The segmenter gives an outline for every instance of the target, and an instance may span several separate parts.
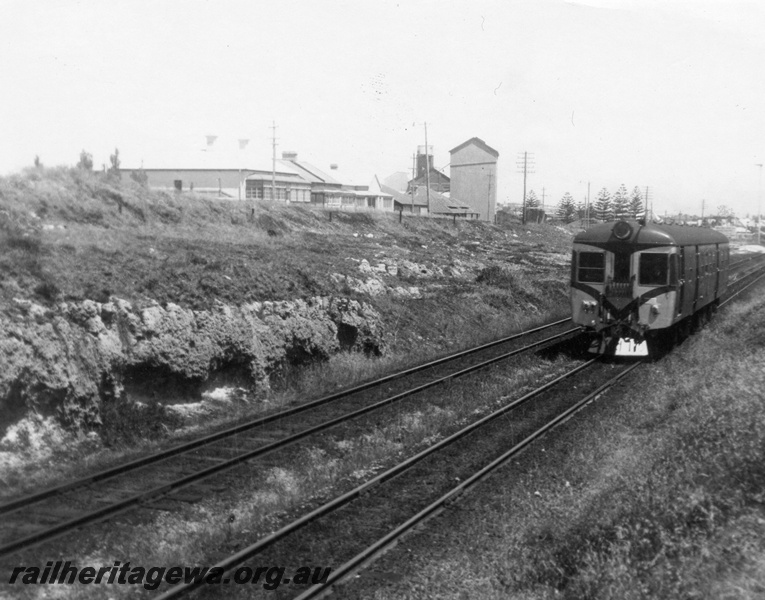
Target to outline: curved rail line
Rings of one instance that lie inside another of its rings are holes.
[[[739,279],[732,284],[734,285],[739,284],[743,286],[734,292],[730,293],[726,299],[719,304],[718,308],[721,308],[730,302],[742,293],[765,277],[765,265],[758,265],[749,272],[745,274]],[[745,280],[750,277],[754,278],[750,281],[745,283]]]
[[[9,554],[65,534],[77,528],[103,520],[178,490],[193,483],[220,473],[247,461],[288,446],[302,439],[445,382],[473,372],[500,361],[577,333],[581,328],[575,327],[462,369],[450,373],[340,416],[227,459],[219,459],[216,464],[112,503],[105,506],[5,543],[0,548],[0,556]],[[567,322],[568,318],[543,326],[415,367],[300,406],[241,425],[133,462],[98,474],[100,478],[88,477],[7,503],[1,507],[6,514],[65,492],[124,473],[127,466],[130,470],[196,449],[203,445],[286,416],[291,415],[391,380],[460,357]]]
[[[420,511],[398,527],[366,548],[361,552],[333,571],[324,583],[316,584],[298,596],[293,600],[308,600],[326,592],[331,586],[377,557],[404,535],[451,503],[459,496],[468,491],[498,468],[520,453],[535,441],[570,419],[587,405],[625,376],[643,363],[637,362],[626,368],[594,391],[532,433],[494,460]],[[174,597],[162,595],[161,599]]]
[[[331,500],[251,545],[213,565],[227,572],[284,538],[312,522],[331,513],[366,493],[374,487],[399,475],[432,454],[450,445],[488,423],[522,405],[596,363],[600,361],[599,357],[588,360],[567,372],[501,407],[495,411],[470,424],[433,445],[412,456],[353,489]],[[167,600],[180,597],[202,584],[192,582],[177,585],[158,596],[156,600]]]
[[[297,598],[302,599],[313,598],[326,592],[328,588],[375,558],[406,533],[436,513],[526,448],[530,444],[570,419],[587,405],[642,363],[634,363],[525,438],[501,456],[441,497],[401,525],[335,570],[325,583],[311,587]],[[310,523],[327,515],[368,492],[372,488],[400,474],[428,456],[442,449],[483,425],[553,387],[596,362],[597,358],[589,361],[477,421],[408,459],[290,523],[253,544],[218,562],[215,566],[227,572]],[[194,582],[177,585],[158,596],[156,600],[168,600],[184,596],[200,585]],[[732,294],[721,306],[725,304],[765,276],[761,274],[758,278]]]
[[[449,362],[510,341],[568,322],[571,318],[566,318],[462,351],[337,392],[289,409],[251,420],[235,426],[140,458],[93,474],[0,504],[0,514],[4,514],[32,504],[47,498],[117,476],[139,468],[165,460],[174,456],[179,455],[231,436],[329,403],[420,371]]]
[[[163,496],[252,459],[292,444],[304,438],[432,387],[521,353],[576,333],[582,329],[576,327],[463,369],[432,380],[359,409],[340,416],[228,459],[215,459],[218,464],[205,468],[100,508],[1,545],[0,556],[9,554],[59,536],[82,526],[100,521]],[[283,411],[264,416],[230,428],[135,460],[97,473],[0,504],[0,514],[7,514],[86,486],[185,454],[226,438],[335,401],[420,371],[449,362],[567,322],[571,319],[562,319],[557,321],[416,366],[306,403]],[[736,296],[765,276],[761,275],[725,300],[720,306],[725,305]],[[756,270],[743,276],[737,283],[763,270],[759,265]],[[742,264],[758,257],[753,257],[735,264]]]

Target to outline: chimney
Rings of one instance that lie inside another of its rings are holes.
[[[416,178],[423,177],[428,169],[428,165],[433,168],[433,146],[429,144],[426,151],[426,146],[422,145],[417,147],[417,173]]]
[[[297,152],[293,151],[283,151],[282,154],[282,159],[284,160],[293,161],[297,160]]]

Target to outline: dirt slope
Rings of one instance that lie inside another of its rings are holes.
[[[162,392],[163,401],[193,401],[221,375],[266,394],[271,380],[286,369],[321,361],[340,352],[356,351],[372,358],[386,354],[406,359],[416,347],[418,358],[493,337],[554,310],[565,313],[566,297],[565,279],[571,233],[559,228],[539,226],[501,228],[482,223],[441,220],[366,212],[332,212],[315,207],[230,201],[148,191],[135,183],[71,169],[30,170],[0,181],[0,355],[5,366],[0,375],[0,436],[15,422],[28,414],[49,415],[72,427],[98,428],[105,404],[145,401]]]

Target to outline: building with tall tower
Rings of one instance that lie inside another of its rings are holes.
[[[468,205],[480,215],[480,219],[493,222],[496,213],[497,181],[497,165],[499,153],[479,138],[474,137],[450,150],[451,159],[450,164],[450,195]]]
[[[429,186],[431,190],[441,193],[448,193],[450,190],[450,177],[433,166],[433,145],[427,147],[423,146],[418,146],[416,158],[416,173],[414,178],[408,181],[407,186],[407,192],[411,193],[413,186],[415,190]]]

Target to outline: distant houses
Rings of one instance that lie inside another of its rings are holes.
[[[271,200],[319,205],[341,209],[365,209],[409,212],[414,214],[469,219],[493,220],[496,206],[496,167],[499,153],[477,138],[472,138],[451,150],[451,177],[432,166],[432,152],[422,151],[418,154],[416,177],[407,181],[404,173],[393,174],[381,184],[376,175],[368,184],[351,183],[343,180],[333,164],[328,173],[299,157],[296,152],[284,152],[270,169],[232,168],[227,166],[198,168],[122,168],[124,174],[142,173],[150,188],[184,193],[189,192],[230,200]],[[406,191],[401,189],[405,183]]]
[[[478,218],[479,214],[468,205],[450,196],[436,192],[431,189],[429,193],[426,187],[418,187],[412,192],[407,193],[395,190],[383,185],[381,189],[393,197],[395,210],[420,215],[427,215],[443,217],[449,217],[472,220]]]

